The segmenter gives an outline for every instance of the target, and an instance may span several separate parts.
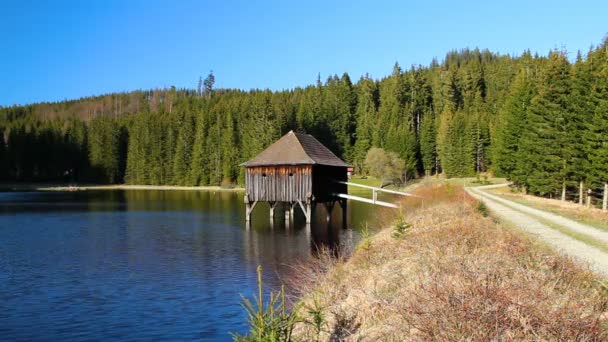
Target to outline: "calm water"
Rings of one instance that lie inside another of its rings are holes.
[[[290,269],[287,265],[313,258],[315,246],[353,246],[358,236],[356,229],[342,229],[340,205],[335,207],[329,224],[324,206],[317,206],[311,232],[307,233],[301,212],[289,231],[285,229],[282,213],[277,215],[274,227],[269,224],[268,204],[258,204],[254,212],[252,226],[247,231],[244,221],[244,206],[241,193],[218,192],[154,191],[100,191],[64,193],[0,193],[0,340],[23,341],[74,340],[231,340],[229,332],[245,332],[245,316],[240,304],[240,295],[251,296],[256,288],[256,266],[263,265],[266,283],[272,287],[278,287],[282,278],[288,277]],[[364,221],[371,220],[371,205],[349,203],[347,227],[359,227]]]

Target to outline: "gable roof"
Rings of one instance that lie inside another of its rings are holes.
[[[341,167],[350,167],[343,161],[311,135],[298,133],[290,131],[254,158],[240,165],[246,167],[284,165],[323,165]]]

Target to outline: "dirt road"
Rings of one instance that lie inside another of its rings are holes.
[[[580,223],[549,212],[533,208],[490,194],[483,190],[506,185],[491,185],[482,187],[466,188],[467,192],[474,197],[483,201],[489,209],[499,217],[523,230],[536,236],[558,250],[589,264],[594,271],[608,277],[608,253],[585,242],[591,240],[608,245],[608,233],[592,226]],[[561,231],[568,231],[579,236],[584,236],[584,239],[575,239]]]

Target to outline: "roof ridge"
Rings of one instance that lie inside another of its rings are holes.
[[[305,148],[304,147],[303,143],[298,136],[299,135],[307,135],[309,134],[297,133],[293,132],[293,130],[292,130],[288,133],[292,133],[295,137],[297,141],[299,146],[307,157],[312,161],[312,164],[317,164],[317,161],[309,155]]]

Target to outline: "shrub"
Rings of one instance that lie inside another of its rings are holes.
[[[249,335],[245,336],[234,334],[233,337],[235,341],[251,341],[262,342],[291,341],[292,332],[297,320],[297,307],[290,311],[287,311],[284,286],[282,286],[280,292],[270,292],[269,299],[265,306],[263,291],[262,267],[258,266],[257,270],[258,280],[258,295],[253,302],[243,296],[243,306],[248,314]]]
[[[478,213],[485,217],[489,216],[489,211],[487,207],[483,201],[479,201],[476,206],[475,208]]]
[[[401,238],[408,232],[412,225],[408,223],[403,216],[400,216],[397,220],[393,227],[392,237],[396,239],[400,239]]]

